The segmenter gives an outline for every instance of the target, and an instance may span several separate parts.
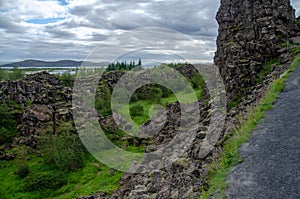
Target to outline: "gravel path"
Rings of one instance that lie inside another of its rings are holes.
[[[257,127],[249,141],[240,147],[240,154],[245,161],[233,168],[226,180],[230,185],[226,192],[227,198],[248,199],[300,199],[300,65],[287,81],[285,90],[281,93],[272,110],[267,112],[266,116]]]

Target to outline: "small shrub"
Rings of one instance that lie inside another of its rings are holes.
[[[18,167],[17,170],[13,173],[19,176],[20,178],[24,178],[28,176],[30,172],[30,170],[28,164],[24,162],[23,162],[19,164],[18,163]]]
[[[65,72],[58,76],[58,77],[61,81],[62,85],[65,86],[72,87],[74,82],[74,75],[71,74],[69,70],[68,72]]]
[[[280,65],[280,61],[277,59],[275,59],[270,61],[263,64],[263,65],[258,74],[258,77],[256,78],[256,82],[259,83],[263,82],[264,78],[265,80],[266,75],[267,75],[272,71],[273,71],[276,66]]]
[[[13,129],[8,129],[4,127],[1,127],[0,125],[0,145],[5,144],[3,143],[11,142],[13,138],[17,135],[17,131]]]
[[[59,188],[67,183],[67,182],[63,174],[61,173],[53,173],[39,172],[37,173],[33,173],[27,176],[24,180],[24,191],[28,191],[29,192],[37,190],[55,189]]]
[[[204,84],[205,84],[204,80],[201,76],[200,74],[194,74],[190,81],[191,81],[192,85],[194,89],[200,89],[204,88]]]
[[[99,114],[100,114],[103,116],[107,116],[112,114],[111,105],[111,93],[110,89],[109,89],[107,84],[102,83],[102,86],[98,88],[97,88],[95,100],[95,107]]]
[[[17,112],[17,110],[12,103],[10,101],[4,104],[0,104],[0,145],[5,143],[8,142],[12,141],[13,137],[18,133],[17,128],[17,122],[14,117],[15,112]]]
[[[239,105],[242,101],[242,95],[240,94],[238,94],[234,96],[228,103],[227,109],[230,110],[235,107]]]
[[[7,74],[6,70],[5,70],[0,67],[0,81],[8,79],[7,78]],[[0,196],[0,198],[1,198],[1,197]]]
[[[134,102],[140,100],[146,100],[148,98],[149,92],[149,85],[144,85],[142,86],[135,90],[135,91],[131,97],[131,102]]]
[[[151,100],[156,103],[159,103],[161,100],[163,94],[161,89],[159,88],[152,87],[150,90],[149,94],[150,100]]]
[[[138,104],[136,105],[135,105],[130,108],[130,112],[131,116],[142,116],[144,113],[144,109],[143,105]]]
[[[164,86],[159,85],[160,90],[161,88],[162,93],[162,97],[165,98],[166,98],[173,94],[173,92],[169,89]]]
[[[81,142],[79,138],[76,134],[72,133],[74,127],[69,123],[63,123],[58,126],[59,134],[47,133],[42,133],[38,141],[38,147],[41,151],[44,158],[45,162],[49,164],[55,168],[64,171],[70,171],[84,167],[83,166],[83,158],[85,149]]]
[[[74,133],[75,135],[76,131],[75,128],[72,123],[73,122],[64,122],[60,124],[57,128],[57,132],[61,133],[59,134],[68,133]]]
[[[22,69],[19,69],[18,66],[13,66],[12,72],[10,73],[9,74],[9,79],[14,79],[12,80],[20,79],[24,77],[24,73],[23,73]]]

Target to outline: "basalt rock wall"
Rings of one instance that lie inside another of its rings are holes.
[[[289,0],[221,0],[221,5],[217,14],[216,18],[219,24],[219,31],[217,39],[217,51],[214,59],[215,63],[220,69],[221,74],[225,82],[229,99],[236,95],[245,95],[247,91],[251,86],[255,85],[258,75],[266,63],[277,60],[282,63],[288,62],[287,52],[288,48],[287,44],[292,42],[291,38],[295,36],[300,29],[296,24],[295,11],[292,7]]]
[[[22,110],[19,116],[15,116],[15,120],[17,120],[19,133],[14,140],[14,144],[21,145],[25,144],[26,145],[35,148],[36,146],[36,139],[40,130],[47,129],[51,126],[57,124],[61,121],[71,121],[72,119],[71,103],[72,97],[72,90],[68,87],[64,87],[59,79],[54,75],[52,75],[47,72],[43,72],[29,75],[22,79],[18,80],[9,80],[0,82],[0,104],[4,104],[11,101],[18,105]]]

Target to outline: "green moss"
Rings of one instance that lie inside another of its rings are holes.
[[[259,83],[263,82],[264,78],[265,80],[266,75],[268,75],[272,70],[273,72],[274,67],[278,66],[279,64],[280,66],[280,61],[278,59],[274,59],[270,61],[269,61],[262,65],[262,67],[259,72],[258,75],[257,79],[256,77],[256,82]]]
[[[243,96],[239,93],[239,94],[236,95],[228,102],[227,109],[230,110],[240,104],[242,101]]]
[[[292,50],[293,53],[295,54],[299,54],[300,52],[300,47],[298,45],[297,47],[293,47]]]

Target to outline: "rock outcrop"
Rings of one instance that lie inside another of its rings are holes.
[[[36,148],[36,139],[40,130],[49,130],[50,126],[54,126],[61,121],[71,121],[72,119],[71,103],[72,97],[72,92],[71,88],[63,86],[58,78],[54,75],[52,75],[47,72],[41,72],[35,74],[29,75],[22,79],[13,81],[11,80],[0,82],[0,103],[5,103],[9,101],[14,101],[14,103],[19,104],[24,110],[18,118],[14,118],[18,121],[18,128],[19,134],[14,140],[14,144],[20,145],[24,144],[33,148]]]
[[[262,70],[265,63],[278,58],[281,63],[289,61],[287,49],[283,44],[294,41],[292,38],[300,28],[296,25],[294,12],[288,0],[221,0],[221,6],[216,18],[220,24],[215,61],[224,79],[228,93],[229,98],[238,95],[244,96],[243,101],[236,107],[227,112],[225,126],[221,135],[226,135],[237,123],[237,115],[247,112],[248,106],[253,106],[261,96],[269,82],[284,72],[287,68],[288,64],[270,71],[270,75],[266,76],[262,83],[257,84],[256,80],[258,73]],[[78,197],[79,199],[96,198],[128,198],[132,199],[141,198],[160,198],[164,199],[177,198],[198,198],[202,190],[207,188],[207,169],[212,160],[218,157],[217,148],[212,149],[209,156],[202,156],[203,145],[210,122],[210,114],[215,110],[211,110],[211,99],[207,92],[204,92],[204,97],[198,101],[200,110],[196,136],[191,145],[187,147],[187,152],[169,166],[149,172],[139,173],[126,173],[119,183],[120,187],[109,196],[102,192],[94,195],[83,197]],[[71,106],[72,92],[70,88],[61,86],[60,81],[49,73],[40,73],[35,75],[31,75],[23,80],[0,82],[0,102],[11,100],[23,105],[25,110],[21,118],[19,127],[20,133],[14,142],[34,147],[38,130],[47,126],[48,122],[57,122],[61,120],[71,120],[72,116]],[[146,151],[155,151],[172,140],[177,131],[178,124],[180,117],[180,107],[178,103],[168,105],[166,112],[168,117],[166,124],[161,124],[161,120],[153,118],[155,126],[164,125],[162,131],[155,135],[145,146]],[[114,71],[103,76],[104,84],[111,90],[125,72]],[[113,129],[116,125],[111,116],[109,119],[100,117],[100,125]],[[192,74],[189,68],[182,67],[178,69],[188,77]],[[14,156],[5,156],[5,158],[10,159]],[[194,110],[189,110],[190,116]],[[82,83],[90,80],[84,79]],[[123,139],[132,139],[128,137]],[[28,105],[25,103],[33,103]],[[190,118],[182,118],[187,120]]]
[[[71,89],[63,86],[60,81],[56,76],[52,75],[47,72],[41,72],[35,74],[29,75],[22,79],[13,81],[13,80],[4,81],[0,82],[0,101],[1,103],[5,102],[9,100],[15,101],[16,103],[25,105],[26,103],[35,104],[48,104],[60,102],[71,102],[72,97],[71,94]]]
[[[263,68],[265,63],[276,60],[282,63],[288,62],[287,52],[288,42],[292,42],[290,38],[296,35],[299,28],[296,24],[295,11],[290,4],[290,0],[221,0],[221,5],[217,14],[216,18],[219,24],[219,32],[217,40],[217,51],[215,57],[215,64],[220,68],[220,72],[224,80],[229,99],[236,95],[245,95],[251,86],[255,85],[258,75]]]

